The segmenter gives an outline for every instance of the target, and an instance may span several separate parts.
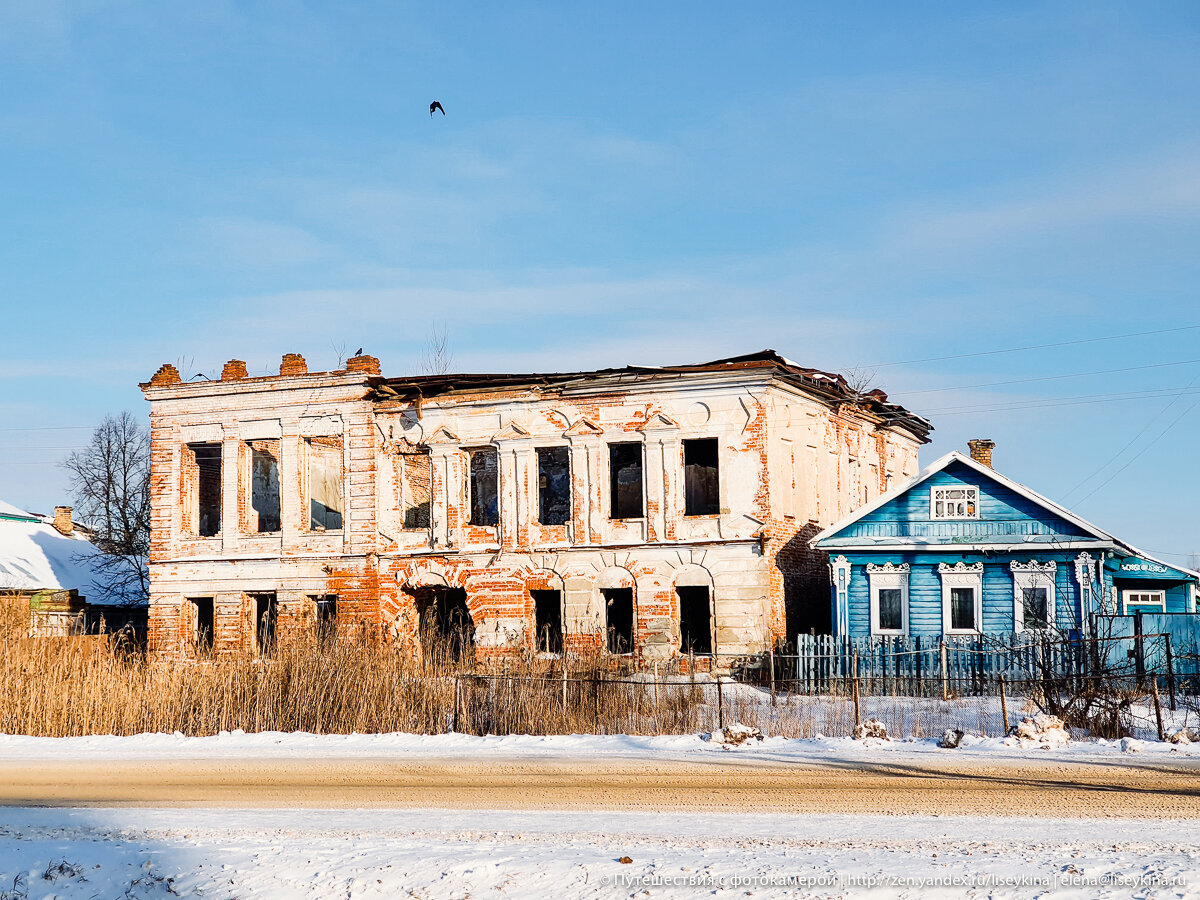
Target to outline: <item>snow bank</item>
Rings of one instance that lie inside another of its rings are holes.
[[[271,732],[251,733],[235,731],[204,737],[187,737],[178,733],[58,738],[0,735],[0,758],[22,760],[288,758],[320,759],[355,758],[530,758],[685,759],[691,756],[726,752],[727,742],[706,740],[704,735],[635,736],[631,735],[473,736],[458,734],[421,735],[404,733],[333,735]],[[888,741],[857,742],[849,738],[820,737],[805,739],[767,737],[745,741],[737,752],[775,762],[840,759],[871,759],[882,753],[916,757],[929,753],[943,753],[936,739],[899,739]],[[1122,743],[1099,740],[1055,744],[964,734],[957,754],[990,759],[1057,756],[1066,759],[1121,756]],[[1137,741],[1138,749],[1147,754],[1200,756],[1200,744],[1176,744]]]

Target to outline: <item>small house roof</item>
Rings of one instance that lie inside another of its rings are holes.
[[[0,500],[0,590],[15,590],[24,591],[41,589],[76,590],[86,594],[96,581],[97,571],[89,560],[102,552],[81,535],[63,535],[43,518],[26,513]]]
[[[903,483],[819,533],[813,540],[814,548],[828,550],[886,549],[887,545],[878,541],[835,541],[838,533],[911,490],[954,463],[959,463],[1004,486],[1035,504],[1071,523],[1098,543],[1111,545],[1112,549],[1134,556],[1150,559],[1199,579],[1200,573],[1161,561],[1107,532],[1047,497],[958,451],[952,451],[937,460]],[[945,547],[953,544],[939,543],[938,547]]]

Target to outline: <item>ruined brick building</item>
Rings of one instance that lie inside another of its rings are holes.
[[[917,453],[931,426],[876,392],[860,396],[839,376],[806,369],[768,351],[704,364],[535,375],[442,375],[385,379],[375,357],[356,355],[341,371],[308,372],[302,356],[286,355],[277,376],[249,377],[241,361],[228,362],[219,381],[185,382],[166,364],[142,387],[152,409],[152,507],[150,646],[156,651],[264,650],[286,629],[317,626],[343,633],[357,627],[411,645],[457,618],[469,625],[479,653],[591,646],[658,659],[689,653],[751,654],[801,630],[829,630],[828,571],[823,557],[808,547],[809,537],[917,471]]]

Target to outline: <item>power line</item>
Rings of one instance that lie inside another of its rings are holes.
[[[1179,396],[1184,394],[1200,392],[1200,388],[1195,388],[1190,384],[1181,389],[1174,388],[1127,392],[1080,395],[1011,401],[1005,403],[937,408],[923,411],[923,414],[952,414],[964,412],[997,412],[1058,406],[1140,399],[1168,396]]]
[[[0,432],[35,431],[75,430],[90,429],[95,428],[95,425],[82,425],[80,426],[51,426],[29,427],[22,427],[0,428]]]
[[[896,393],[905,397],[912,395],[1010,385],[1044,381],[1057,380],[1127,372],[1178,366],[1200,363],[1200,359],[1193,359],[1177,362],[1163,363],[1078,373],[1034,377],[1004,381],[910,391],[897,391]]]
[[[1153,446],[1170,431],[1189,413],[1200,404],[1200,399],[1196,399],[1191,405],[1172,421],[1157,435],[1138,452],[1104,481],[1087,494],[1080,498],[1076,503],[1084,502],[1108,484]]]
[[[865,368],[882,368],[902,365],[953,360],[1060,347],[1163,334],[1200,329],[1200,324],[1101,337],[1074,340],[967,353],[881,363],[868,364]]]

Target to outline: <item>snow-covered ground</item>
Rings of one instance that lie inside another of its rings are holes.
[[[404,810],[400,811],[129,809],[0,809],[0,897],[113,898],[191,897],[248,898],[419,897],[579,898],[736,896],[1019,897],[1200,897],[1200,852],[1195,845],[1195,822],[1019,819],[982,820],[959,817],[806,816],[652,813]]]
[[[707,740],[701,735],[632,736],[628,735],[489,736],[481,737],[457,734],[421,735],[404,733],[335,735],[272,732],[248,733],[237,731],[206,737],[187,737],[181,734],[146,734],[127,737],[95,736],[68,738],[44,738],[0,734],[0,759],[41,761],[97,759],[341,758],[552,757],[604,759],[682,759],[728,753],[775,762],[799,762],[837,759],[862,760],[882,755],[918,760],[930,754],[985,758],[996,762],[1023,758],[1085,760],[1095,758],[1110,759],[1133,753],[1162,758],[1200,757],[1200,743],[1178,744],[1132,739],[1075,741],[1063,746],[1006,738],[965,735],[959,749],[944,750],[932,739],[869,740],[862,742],[846,738],[795,739],[775,737],[731,747]]]

